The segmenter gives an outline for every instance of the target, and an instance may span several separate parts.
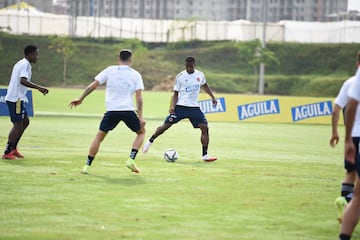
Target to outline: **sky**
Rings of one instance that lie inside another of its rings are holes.
[[[360,11],[360,0],[348,0],[348,10],[356,10]]]

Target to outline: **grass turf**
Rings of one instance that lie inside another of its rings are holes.
[[[344,175],[342,159],[342,143],[334,150],[329,147],[330,125],[271,124],[249,123],[210,123],[210,153],[220,158],[217,162],[204,163],[199,160],[201,151],[199,130],[194,130],[186,120],[171,128],[157,140],[146,155],[139,153],[137,163],[142,173],[136,175],[124,167],[134,135],[122,123],[106,137],[90,170],[91,175],[81,175],[80,171],[85,162],[89,145],[96,133],[102,112],[96,112],[100,115],[90,118],[68,117],[51,117],[39,116],[31,119],[31,123],[18,148],[27,156],[24,160],[0,162],[0,239],[215,239],[335,239],[339,230],[334,202],[340,191],[340,185]],[[162,157],[163,152],[171,146],[179,151],[179,160],[175,163],[167,163]],[[7,117],[1,117],[0,122],[0,138],[5,142],[11,123]],[[43,112],[63,112],[48,101],[35,106]],[[155,119],[147,121],[147,137],[163,121]],[[95,94],[88,102],[102,106],[103,99],[98,100]],[[360,236],[357,229],[353,239]],[[74,94],[69,94],[70,101]],[[95,111],[90,106],[88,111]]]

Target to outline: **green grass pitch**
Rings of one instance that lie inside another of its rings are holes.
[[[336,239],[339,231],[334,202],[340,191],[340,185],[344,175],[343,164],[343,141],[335,149],[331,149],[328,143],[330,135],[330,125],[271,124],[249,123],[226,123],[210,122],[210,153],[220,159],[212,163],[201,162],[200,131],[192,128],[190,122],[184,121],[174,126],[156,141],[146,155],[139,153],[136,161],[141,171],[137,176],[124,167],[134,136],[122,123],[106,137],[90,170],[91,175],[81,175],[80,171],[85,162],[89,145],[96,133],[104,108],[103,91],[93,92],[78,109],[67,108],[68,101],[81,94],[82,90],[51,89],[49,95],[44,97],[34,92],[35,110],[39,115],[31,119],[31,123],[18,147],[26,155],[26,159],[15,161],[0,160],[0,239],[199,239],[258,239],[265,240]],[[144,96],[145,104],[144,114],[147,119],[147,138],[161,122],[166,113],[170,94],[146,92]],[[7,117],[0,117],[0,135],[4,148],[11,123]],[[167,163],[162,157],[163,152],[170,147],[178,150],[179,158],[176,163]],[[360,236],[359,230],[355,230],[354,239]],[[343,137],[343,126],[339,130]]]

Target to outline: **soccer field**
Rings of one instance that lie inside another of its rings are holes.
[[[343,140],[336,149],[329,148],[330,125],[267,124],[253,123],[210,123],[210,154],[218,156],[219,160],[212,163],[201,162],[200,131],[192,128],[190,123],[185,121],[174,126],[156,141],[146,155],[139,153],[137,159],[141,174],[134,174],[124,167],[134,135],[122,124],[107,136],[90,170],[91,175],[81,175],[80,171],[85,162],[89,145],[96,133],[103,109],[103,97],[100,91],[87,99],[86,105],[79,109],[68,110],[67,105],[70,100],[80,94],[82,90],[54,90],[63,94],[44,98],[35,94],[35,111],[40,111],[41,115],[31,119],[31,124],[18,147],[27,157],[23,160],[0,162],[0,239],[215,239],[336,239],[339,231],[334,202],[340,191],[340,185],[344,175],[343,164]],[[145,101],[145,116],[149,118],[147,122],[147,137],[163,122],[158,115],[165,117],[168,102],[164,101],[154,111],[148,106],[158,106],[156,102],[169,94],[147,93],[148,105]],[[0,137],[4,147],[11,124],[7,117],[0,117]],[[162,157],[163,152],[172,146],[180,153],[176,163],[167,163]],[[70,113],[84,113],[87,117],[64,116]],[[357,239],[360,235],[357,229],[352,238]],[[343,126],[339,131],[343,136]]]

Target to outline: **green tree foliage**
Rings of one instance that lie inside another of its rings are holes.
[[[63,56],[63,85],[66,85],[67,75],[67,68],[68,60],[77,52],[77,48],[75,44],[71,38],[67,36],[51,36],[50,38],[49,36],[50,42],[49,49],[53,50],[57,53]]]

